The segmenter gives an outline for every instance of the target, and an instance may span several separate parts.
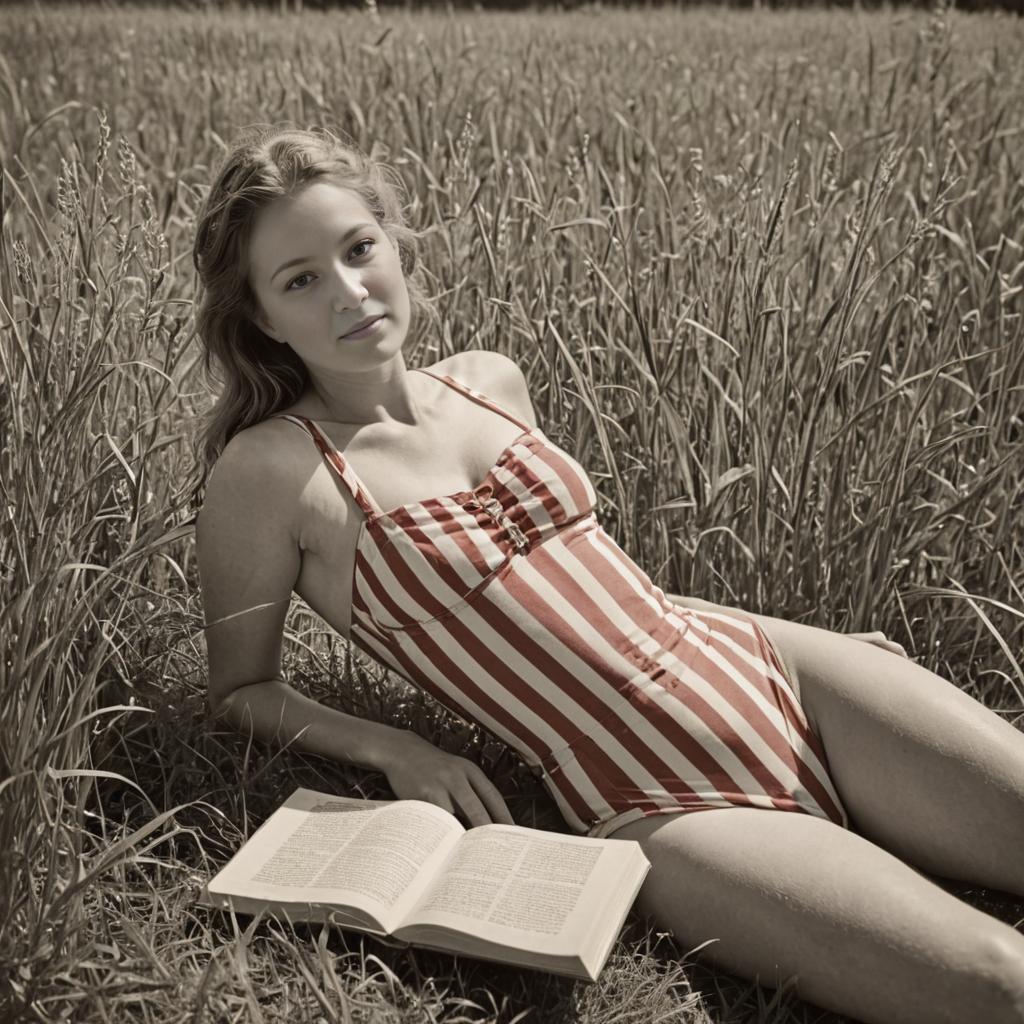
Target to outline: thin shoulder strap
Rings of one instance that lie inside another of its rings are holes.
[[[292,414],[278,414],[275,418],[285,419],[304,429],[312,438],[327,464],[351,493],[354,499],[367,516],[381,516],[382,512],[369,491],[343,456],[332,444],[322,429],[316,422],[306,417]]]
[[[513,414],[482,393],[456,380],[448,375],[440,375],[423,368],[414,368],[419,372],[429,375],[443,382],[472,400],[488,408],[515,423],[525,432],[532,429]]]

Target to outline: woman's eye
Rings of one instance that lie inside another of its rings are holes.
[[[295,283],[303,279],[303,278],[312,276],[307,272],[299,275],[290,282],[289,283],[286,290],[294,290],[292,287]]]
[[[306,277],[313,276],[306,271],[291,280],[287,285],[286,290],[301,290],[302,286],[297,289],[293,288],[294,285]],[[367,239],[358,243],[352,248],[351,252],[356,255],[356,251],[364,246],[369,246],[371,247],[375,245],[375,241],[371,239]],[[357,256],[365,256],[369,253],[362,253]]]

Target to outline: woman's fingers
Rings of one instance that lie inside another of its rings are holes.
[[[907,658],[909,657],[903,646],[896,642],[888,639],[882,631],[875,631],[868,633],[858,633],[846,634],[851,638],[874,644],[884,649],[901,656]]]
[[[467,779],[460,784],[452,793],[470,828],[492,823],[492,819],[484,803]]]
[[[469,759],[442,751],[424,739],[409,745],[387,768],[386,772],[389,784],[398,799],[413,799],[431,802],[454,815],[461,815],[468,827],[493,823],[514,824],[501,794],[479,766]]]
[[[474,765],[467,773],[464,785],[459,787],[456,797],[469,823],[469,827],[494,823],[505,824],[515,824],[500,793],[480,768]]]
[[[887,638],[883,632],[877,632],[870,635],[870,641],[881,648],[904,657],[908,657],[904,648],[898,643]]]
[[[514,825],[515,823],[501,794],[494,785],[481,770],[478,775],[474,775],[472,781],[477,793],[482,800],[489,817],[488,822],[510,825]]]
[[[859,633],[850,633],[846,635],[853,639],[856,639],[865,642],[876,642],[880,639],[885,639],[885,634],[880,631],[873,631],[875,632]]]

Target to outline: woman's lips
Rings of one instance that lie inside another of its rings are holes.
[[[364,326],[342,335],[343,338],[359,337],[371,332],[382,319],[384,319],[384,314],[374,318]]]

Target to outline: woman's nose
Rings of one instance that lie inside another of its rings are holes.
[[[337,270],[335,275],[333,303],[335,310],[339,312],[360,306],[368,295],[368,291],[362,282],[356,269],[342,267]]]

